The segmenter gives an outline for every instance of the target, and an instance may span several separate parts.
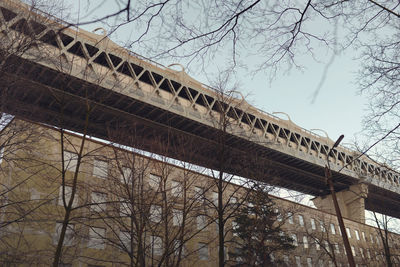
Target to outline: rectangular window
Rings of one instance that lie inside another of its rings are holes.
[[[207,219],[205,215],[198,215],[196,219],[197,225],[197,229],[200,230],[204,229],[207,225]]]
[[[232,221],[232,232],[233,236],[238,236],[237,232],[235,231],[237,231],[239,226],[237,222],[236,221]]]
[[[199,257],[200,260],[208,260],[209,256],[208,245],[205,243],[198,243],[198,247]]]
[[[0,165],[3,161],[4,153],[4,147],[1,147],[0,150]]]
[[[307,267],[313,267],[312,260],[312,258],[308,257],[307,260]]]
[[[284,262],[286,265],[289,264],[289,259],[288,255],[285,255],[283,256]]]
[[[291,224],[293,224],[294,223],[293,216],[292,212],[288,212],[287,214],[288,218],[288,222]]]
[[[282,216],[279,211],[279,209],[275,208],[275,210],[274,211],[277,217],[276,217],[278,222],[282,222]]]
[[[121,243],[121,245],[124,251],[130,252],[131,250],[131,236],[130,232],[124,231],[120,231],[119,235],[119,239]]]
[[[120,216],[122,217],[126,217],[131,216],[131,214],[130,203],[126,200],[124,199],[120,199]]]
[[[367,255],[368,259],[371,259],[371,256],[369,248],[367,251]]]
[[[353,256],[356,256],[356,254],[354,246],[351,246],[351,248]]]
[[[67,227],[65,234],[63,245],[64,246],[71,246],[73,245],[74,237],[74,224],[68,224]],[[53,239],[53,244],[55,245],[58,243],[60,236],[62,228],[63,223],[56,223],[55,232]]]
[[[292,234],[291,236],[293,240],[293,245],[297,247],[298,245],[297,235],[296,234]]]
[[[309,247],[308,242],[307,236],[303,236],[303,242],[304,248],[308,248]]]
[[[325,227],[324,222],[320,221],[320,226],[321,232],[326,232],[326,228]]]
[[[150,240],[151,244],[150,243],[151,251],[151,255],[155,255],[158,256],[162,255],[163,251],[162,240],[162,238],[158,236],[152,236],[154,235],[150,236]]]
[[[64,191],[66,204],[68,205],[70,199],[72,194],[72,187],[70,186],[64,186]],[[60,186],[59,191],[59,193],[58,204],[62,206],[64,205],[63,202],[63,186]],[[76,192],[75,195],[72,205],[72,207],[76,207],[78,204],[78,196]]]
[[[315,219],[311,218],[311,226],[312,230],[316,230],[316,228]]]
[[[122,172],[120,176],[120,180],[122,184],[128,184],[132,183],[132,169],[127,167],[123,167],[121,168]]]
[[[171,192],[172,196],[179,198],[182,198],[183,194],[183,187],[181,182],[175,181],[171,181]]]
[[[237,200],[238,202],[237,198],[232,196],[230,199],[230,203],[233,204],[237,204]]]
[[[159,223],[161,221],[162,217],[162,207],[158,205],[151,205],[150,208],[150,213],[149,217],[150,221],[154,222],[155,223]]]
[[[218,204],[218,193],[216,192],[212,192],[211,195],[211,200],[214,206],[215,205],[217,208]]]
[[[89,229],[89,233],[88,246],[89,248],[98,249],[104,249],[105,247],[104,239],[105,237],[105,230],[106,229],[102,228],[93,227]]]
[[[330,246],[328,242],[329,241],[324,240],[324,246],[327,252],[330,252]]]
[[[301,267],[301,257],[299,256],[295,256],[296,265],[297,267]]]
[[[348,238],[351,238],[351,232],[350,228],[346,227],[346,231]]]
[[[107,194],[99,192],[92,192],[91,195],[91,210],[97,212],[101,212],[106,210],[106,208]]]
[[[172,210],[173,220],[173,226],[181,226],[183,221],[183,214],[182,210],[174,209]]]
[[[64,157],[64,168],[65,170],[74,172],[76,168],[78,159],[78,155],[75,153],[67,151],[63,151]]]
[[[180,249],[181,251],[181,256],[184,257],[186,253],[185,248],[182,244],[181,240],[177,240],[177,239],[173,241],[174,254],[177,256],[179,255]]]
[[[94,176],[105,179],[108,175],[108,162],[106,161],[99,160],[95,159],[93,165],[93,176]]]
[[[366,237],[365,232],[362,232],[362,237],[365,242],[367,241]]]
[[[339,254],[340,252],[339,246],[336,242],[334,245],[335,253]]]
[[[331,232],[331,233],[335,235],[336,233],[335,225],[332,223],[330,224]]]
[[[158,189],[160,187],[161,181],[161,176],[156,175],[154,174],[150,174],[149,176],[149,180],[148,182],[150,187],[154,189]]]
[[[325,267],[322,259],[319,259],[318,262],[319,266],[321,267]]]
[[[357,240],[360,240],[360,238],[358,230],[353,230],[355,231],[355,235]]]
[[[377,235],[375,236],[376,238],[376,244],[377,244],[381,243],[378,241],[380,241]]]
[[[360,247],[359,250],[360,248],[360,254],[363,259],[364,257],[364,253],[363,248]]]
[[[374,243],[373,235],[371,233],[370,236],[371,243]]]
[[[302,215],[298,215],[299,223],[300,226],[304,226],[304,219]]]
[[[316,250],[320,250],[320,242],[317,238],[315,241]]]

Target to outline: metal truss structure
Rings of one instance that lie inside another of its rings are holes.
[[[30,119],[58,126],[56,118],[57,107],[60,97],[66,97],[71,102],[64,107],[66,120],[70,122],[70,129],[79,131],[82,107],[73,104],[88,98],[103,108],[97,115],[92,134],[102,138],[107,138],[102,126],[113,120],[113,116],[130,116],[151,128],[165,127],[204,140],[203,144],[212,144],[215,133],[219,131],[218,121],[223,117],[229,118],[229,126],[227,130],[229,134],[228,145],[234,150],[254,153],[265,158],[275,166],[281,166],[280,170],[288,169],[290,172],[275,184],[318,196],[327,194],[327,189],[323,175],[323,168],[328,160],[334,173],[335,186],[338,191],[356,183],[361,182],[368,184],[370,193],[366,203],[368,208],[386,213],[380,207],[380,203],[399,206],[400,178],[398,173],[355,152],[340,146],[327,155],[333,142],[326,137],[322,137],[300,127],[288,120],[284,120],[254,108],[243,99],[234,97],[236,93],[228,92],[221,92],[197,82],[183,71],[177,71],[151,61],[120,47],[103,35],[99,35],[79,29],[73,29],[63,22],[37,11],[33,12],[29,7],[15,1],[0,1],[0,50],[8,52],[9,56],[0,58],[6,66],[2,71],[4,78],[0,85],[4,93],[4,87],[15,81],[24,81],[24,86],[17,86],[13,91],[8,93],[9,104],[2,107],[4,111]],[[23,53],[19,52],[22,37],[28,42]],[[18,103],[24,105],[26,109],[18,110],[14,108]],[[400,218],[400,209],[390,214]],[[41,111],[47,115],[38,116]],[[201,159],[193,162],[201,164]],[[302,177],[296,180],[297,173]],[[262,179],[262,173],[256,179]]]

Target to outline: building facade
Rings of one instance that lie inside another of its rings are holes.
[[[1,131],[1,168],[0,261],[2,266],[48,266],[52,264],[63,226],[66,226],[59,266],[218,266],[218,224],[216,213],[218,202],[218,192],[216,188],[216,173],[193,165],[129,148],[88,138],[84,136],[41,125],[15,120]],[[274,266],[347,266],[345,252],[336,218],[329,213],[275,197],[276,224],[281,224],[285,234],[291,236],[296,249],[288,251],[277,251],[270,255]],[[346,230],[351,244],[352,251],[358,266],[385,266],[385,257],[381,236],[377,228],[358,222],[345,219]],[[227,266],[238,264],[241,260],[235,253],[237,241],[234,218],[241,206],[250,205],[246,198],[249,193],[246,185],[239,186],[227,174],[223,194],[224,215],[225,259]],[[398,260],[400,241],[398,234],[390,233],[387,237],[391,248],[393,262],[400,264]]]

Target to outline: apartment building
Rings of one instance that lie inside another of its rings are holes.
[[[49,127],[15,120],[9,126],[12,131],[3,131],[0,137],[2,147],[0,163],[1,198],[0,231],[0,261],[2,266],[48,266],[52,264],[70,199],[74,195],[64,239],[60,266],[217,266],[218,252],[218,225],[215,208],[218,202],[215,180],[211,171],[163,157],[92,139],[83,140],[82,135],[65,132]],[[341,233],[334,215],[276,197],[276,223],[282,223],[285,233],[293,238],[296,249],[288,251],[279,251],[271,255],[274,266],[334,266],[334,261],[339,266],[347,266]],[[346,219],[345,224],[357,266],[381,266],[385,263],[382,241],[376,228]],[[227,183],[222,197],[228,215],[225,225],[225,258],[228,267],[237,264],[240,258],[233,256],[236,242],[230,242],[236,239],[234,216],[239,205],[251,205],[244,198],[247,189],[234,183]],[[389,238],[393,255],[399,255],[400,237],[391,232]],[[398,257],[392,259],[399,264]]]

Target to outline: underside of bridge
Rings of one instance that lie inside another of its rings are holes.
[[[121,144],[138,148],[210,168],[219,169],[222,165],[225,172],[262,181],[274,185],[317,196],[324,196],[329,194],[325,180],[323,168],[301,159],[277,151],[234,135],[225,134],[225,153],[223,157],[218,152],[222,144],[218,141],[224,133],[211,127],[126,96],[32,62],[16,57],[10,57],[0,75],[1,108],[3,112],[15,115],[21,118],[67,129],[81,133],[85,126],[85,117],[88,113],[87,106],[91,107],[89,115],[88,133],[93,136]],[[395,193],[369,184],[369,192],[365,202],[366,209],[400,218],[400,199]],[[359,183],[358,179],[339,173],[333,172],[333,178],[336,191],[346,190],[349,186]],[[139,88],[136,94],[140,94]]]

